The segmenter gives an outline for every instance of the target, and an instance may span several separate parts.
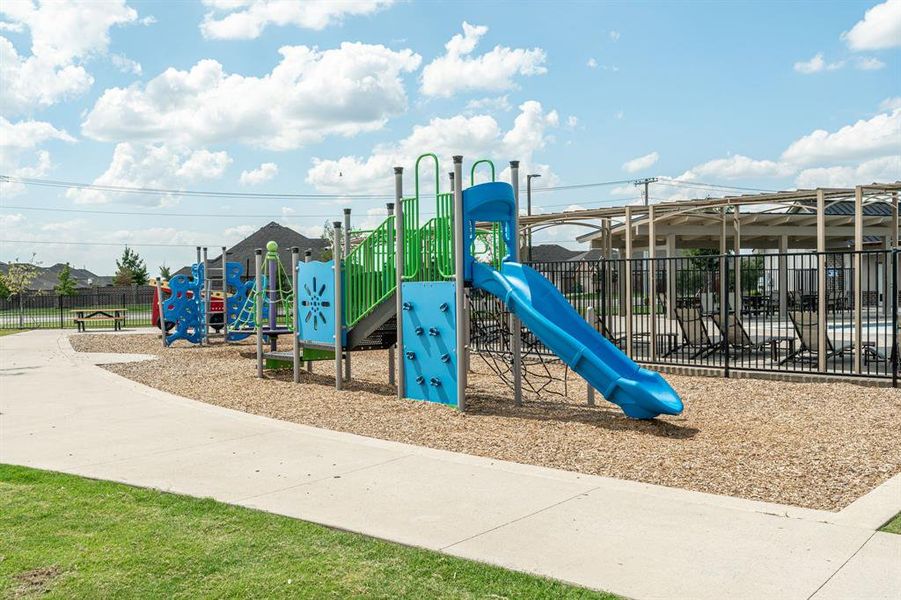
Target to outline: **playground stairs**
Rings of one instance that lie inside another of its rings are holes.
[[[370,311],[347,332],[346,346],[352,350],[368,350],[389,348],[397,342],[396,331],[396,307],[395,294],[392,293]]]

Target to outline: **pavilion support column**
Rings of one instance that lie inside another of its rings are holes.
[[[855,337],[854,368],[856,373],[862,373],[862,356],[863,344],[862,315],[863,311],[862,268],[863,233],[863,190],[862,186],[856,186],[855,191],[854,235],[855,239],[854,270],[855,300]]]
[[[719,265],[719,272],[721,281],[719,297],[720,312],[723,323],[728,315],[728,280],[724,280],[726,273],[727,237],[727,223],[725,207],[720,208],[721,218],[720,244],[719,251],[720,256]]]
[[[824,373],[826,369],[827,327],[827,305],[826,252],[825,196],[823,189],[817,189],[816,195],[817,209],[817,284],[818,312],[817,319],[818,353],[818,370]]]
[[[741,314],[742,308],[742,267],[740,255],[741,245],[741,233],[740,206],[736,205],[734,208],[733,219],[733,226],[734,232],[733,236],[734,268],[733,267],[735,281],[734,298],[734,307],[736,318]]]
[[[633,357],[632,337],[633,329],[632,322],[633,310],[632,287],[632,264],[633,246],[632,207],[628,206],[625,209],[625,258],[623,271],[624,287],[625,341],[626,353],[629,357]]]
[[[648,252],[649,274],[649,305],[650,327],[650,345],[651,359],[656,362],[657,358],[657,295],[656,242],[655,206],[649,206],[648,213]]]
[[[899,252],[899,232],[899,204],[897,192],[892,192],[891,197],[891,231],[892,247],[895,252]],[[887,304],[890,307],[894,305],[894,295],[898,294],[899,283],[901,283],[901,273],[897,272],[892,274],[892,296],[889,297]],[[901,269],[901,263],[898,268]]]
[[[676,296],[677,292],[676,287],[676,234],[667,234],[665,244],[665,250],[667,259],[665,276],[666,278],[666,309],[668,318],[675,319]]]
[[[781,235],[779,241],[779,251],[777,269],[778,302],[779,310],[779,318],[784,321],[788,319],[788,247],[788,235]]]
[[[891,281],[891,263],[892,237],[887,236],[883,238],[883,262],[882,277],[883,281],[882,290],[882,297],[883,315],[887,318],[891,318],[891,305],[890,301],[893,291]]]

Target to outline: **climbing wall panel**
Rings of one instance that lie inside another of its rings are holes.
[[[409,282],[403,284],[403,298],[404,366],[404,379],[406,395],[410,398],[446,404],[455,405],[457,384],[456,376],[457,352],[455,345],[456,335],[455,286],[454,282]]]

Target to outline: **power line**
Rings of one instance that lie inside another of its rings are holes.
[[[277,193],[229,192],[205,190],[193,190],[105,185],[99,184],[27,178],[5,175],[0,175],[0,182],[15,183],[27,185],[124,193],[210,197],[234,198],[271,199],[340,199],[344,198],[359,199],[394,199],[394,194],[378,194],[296,193]]]
[[[233,198],[278,199],[393,199],[395,195],[374,193],[366,194],[338,193],[264,193],[177,189],[146,187],[136,187],[29,178],[6,175],[0,175],[0,182],[15,183],[26,185],[123,193]],[[548,192],[590,188],[626,184],[633,180],[612,180],[606,181],[535,188],[532,192]]]
[[[138,243],[126,241],[120,242],[89,242],[79,241],[75,242],[69,241],[27,240],[12,240],[0,239],[0,243],[17,243],[47,245],[64,245],[87,246],[118,246],[141,247],[173,247],[194,248],[199,246],[216,247],[221,246],[221,243],[211,244],[183,244],[161,243]]]
[[[684,181],[672,179],[659,179],[656,183],[659,185],[700,189],[712,188],[725,190],[750,191],[768,193],[774,193],[780,190],[725,185],[691,181]]]

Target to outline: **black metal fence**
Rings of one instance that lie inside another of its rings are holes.
[[[151,304],[157,288],[149,286],[93,288],[76,290],[75,295],[63,296],[53,293],[28,292],[0,300],[0,329],[75,328],[75,309],[96,309],[101,310],[124,309],[125,320],[123,326],[128,327],[139,327],[150,326],[151,316]],[[97,320],[86,322],[87,329],[101,329],[112,328],[113,323]]]
[[[898,324],[898,252],[887,250],[845,252],[698,256],[650,259],[538,262],[530,265],[548,278],[586,319],[592,314],[595,328],[635,360],[642,363],[713,368],[728,374],[730,370],[842,375],[891,379],[897,383],[899,331]],[[507,316],[501,302],[475,289],[471,294],[473,351],[509,353],[509,344],[501,335],[485,336],[492,323],[506,323]],[[552,355],[545,347],[540,352]]]

